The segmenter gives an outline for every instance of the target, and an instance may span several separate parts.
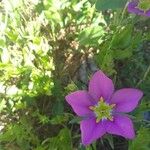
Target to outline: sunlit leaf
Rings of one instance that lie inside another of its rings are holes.
[[[121,8],[125,7],[126,2],[128,1],[126,0],[97,0],[96,5],[96,9],[101,10],[114,9]]]

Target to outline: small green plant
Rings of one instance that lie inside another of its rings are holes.
[[[130,114],[134,121],[137,134],[137,138],[129,143],[130,149],[136,149],[142,143],[146,144],[140,148],[144,150],[149,146],[149,142],[145,139],[148,135],[149,120],[143,116],[149,111],[150,85],[150,68],[149,64],[150,56],[149,50],[150,32],[149,33],[150,24],[149,19],[133,14],[128,13],[126,8],[129,8],[127,0],[99,0],[95,1],[87,0],[11,0],[0,1],[0,117],[0,149],[5,150],[71,150],[75,149],[84,150],[102,149],[106,148],[109,150],[117,148],[117,144],[124,145],[120,142],[121,138],[107,135],[103,138],[99,139],[94,143],[86,147],[81,144],[81,134],[79,128],[79,124],[82,118],[75,116],[65,100],[65,96],[69,93],[81,89],[86,90],[88,81],[95,71],[101,69],[113,80],[117,88],[130,87],[135,87],[140,89],[145,93],[141,104],[135,111]]]

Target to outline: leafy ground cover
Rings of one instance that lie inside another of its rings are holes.
[[[108,0],[98,0],[96,1],[86,0],[6,0],[0,2],[0,150],[101,150],[148,150],[150,146],[150,133],[149,129],[150,125],[150,117],[149,113],[150,106],[149,102],[150,98],[150,21],[149,17],[132,14],[127,11],[127,0],[115,0],[111,2]],[[118,89],[125,87],[131,87],[141,89],[144,95],[139,105],[133,112],[129,114],[134,123],[137,137],[133,140],[127,140],[120,136],[110,135],[106,135],[101,138],[90,145],[85,147],[81,142],[81,137],[79,125],[80,121],[66,101],[64,97],[72,91],[87,89],[89,81],[93,73],[100,69],[112,79]]]

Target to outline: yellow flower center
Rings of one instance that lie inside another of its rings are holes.
[[[101,97],[99,101],[98,100],[98,104],[94,106],[90,106],[89,109],[93,111],[95,113],[96,117],[96,121],[97,123],[101,120],[106,119],[110,119],[108,120],[113,121],[112,110],[115,106],[115,104],[112,104],[110,105],[103,101],[105,100]]]
[[[150,8],[150,0],[140,0],[137,7],[141,10],[143,10],[145,12],[149,10]]]

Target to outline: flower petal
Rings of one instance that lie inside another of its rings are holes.
[[[147,12],[146,10],[145,16],[146,16],[150,17],[150,10],[148,10]]]
[[[135,13],[141,15],[139,14],[143,14],[143,11],[138,8],[137,5],[138,7],[138,2],[136,1],[134,2],[130,2],[128,5],[128,11],[132,13]]]
[[[107,133],[118,135],[122,136],[129,139],[133,139],[135,136],[135,134],[132,122],[128,117],[121,115],[118,115],[114,116],[114,121],[106,121],[105,124],[105,128]]]
[[[127,8],[128,10],[128,12],[137,14],[138,15],[149,16],[150,18],[150,10],[149,10],[145,12],[142,10],[141,10],[137,7],[138,5],[138,0],[135,0],[129,3]]]
[[[81,121],[80,127],[81,131],[81,134],[82,142],[84,145],[88,145],[91,144],[91,143],[105,134],[105,129],[102,123],[103,122],[96,123],[96,119],[95,118],[91,118],[86,120]]]
[[[128,12],[135,13],[142,13],[142,10],[140,10],[136,7],[138,6],[138,2],[136,1],[131,2],[129,3],[127,8],[128,10]]]
[[[97,71],[92,77],[89,84],[89,92],[92,97],[97,101],[99,100],[101,96],[106,100],[109,100],[114,90],[114,86],[112,80],[107,77],[102,71]]]
[[[89,108],[89,106],[93,105],[92,100],[94,101],[92,97],[89,95],[87,91],[77,91],[75,92],[74,92],[70,94],[65,97],[67,102],[70,104],[76,114],[80,116],[85,116],[89,114],[93,113]]]
[[[111,101],[110,99],[110,103],[112,103],[116,104],[115,111],[118,112],[129,112],[133,110],[138,104],[139,100],[142,98],[143,94],[143,92],[137,89],[128,88],[124,88],[126,89],[122,89],[117,91],[113,94]]]

